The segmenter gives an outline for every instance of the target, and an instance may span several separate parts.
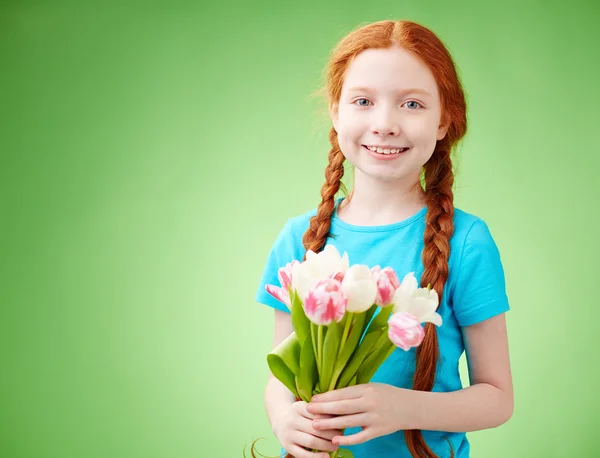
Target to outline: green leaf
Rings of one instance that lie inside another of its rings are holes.
[[[291,315],[293,327],[298,336],[298,341],[302,344],[306,338],[310,335],[310,320],[306,316],[300,299],[296,292],[290,288],[291,292],[291,297],[290,297],[292,306],[291,309]]]
[[[366,359],[357,372],[357,384],[368,383],[371,379],[377,370],[396,348],[394,344],[388,340],[383,342],[382,342],[376,350]]]
[[[318,352],[318,325],[310,321],[310,327],[309,325],[310,333],[310,337],[312,341],[313,352],[317,367],[318,378],[320,378],[321,368],[319,363]]]
[[[393,310],[393,306],[389,305],[391,306],[380,308],[379,312],[372,321],[369,327],[367,332],[374,332],[378,330],[387,325],[387,322]]]
[[[355,315],[353,324],[343,348],[340,349],[339,355],[335,363],[332,376],[329,385],[328,390],[335,388],[337,381],[349,360],[351,356],[355,351],[364,328],[364,322],[368,317],[365,312]]]
[[[363,323],[363,327],[361,335],[362,335],[369,324],[370,324],[374,314],[375,314],[380,307],[376,305],[378,304],[373,304],[370,309],[369,309],[364,313],[365,317]]]
[[[354,456],[352,452],[350,450],[346,449],[338,448],[337,451],[337,457],[342,458],[354,458]]]
[[[302,345],[300,356],[300,371],[296,379],[299,394],[301,398],[307,402],[311,399],[313,391],[317,381],[317,367],[311,338],[307,338]]]
[[[341,338],[342,330],[337,322],[334,321],[327,327],[327,331],[324,340],[323,346],[322,367],[319,381],[321,390],[323,392],[327,391],[329,386],[336,361]]]
[[[273,375],[280,381],[297,397],[298,395],[295,384],[295,377],[293,373],[285,364],[280,357],[271,353],[267,355],[267,361],[270,369]]]
[[[309,402],[309,400],[304,391],[300,388],[302,383],[299,378],[299,376],[296,376],[295,379],[295,383],[298,388],[298,395],[302,401]]]
[[[296,332],[293,332],[269,353],[279,357],[288,368],[294,375],[298,375],[299,371],[299,364],[301,347]]]
[[[373,350],[374,349],[374,345],[382,334],[382,330],[379,330],[366,334],[356,350],[352,355],[348,363],[342,372],[335,388],[341,388],[346,387],[352,378],[357,372],[360,366]]]

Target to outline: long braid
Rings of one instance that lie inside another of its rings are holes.
[[[335,206],[335,196],[341,185],[341,180],[344,174],[344,164],[345,158],[338,144],[337,131],[332,127],[329,134],[330,142],[332,146],[329,153],[328,160],[328,164],[325,171],[325,176],[326,180],[321,189],[321,194],[322,200],[318,207],[316,215],[311,217],[309,227],[304,234],[302,241],[306,251],[303,259],[306,260],[306,252],[310,250],[317,252],[321,251],[325,244],[328,236],[331,225],[331,219]],[[287,453],[284,458],[294,458],[291,454]]]
[[[311,218],[309,227],[304,234],[302,241],[306,251],[311,250],[318,253],[325,245],[331,225],[331,217],[334,211],[335,205],[335,196],[340,188],[342,178],[344,174],[344,164],[345,158],[338,144],[337,131],[332,127],[329,134],[329,138],[332,146],[328,157],[329,161],[325,171],[325,176],[326,180],[321,189],[321,195],[322,199],[317,211],[316,215]],[[306,252],[303,259],[306,260]]]
[[[449,149],[445,145],[446,141],[441,143],[425,166],[427,213],[422,259],[424,270],[421,280],[421,287],[425,287],[429,284],[438,294],[441,303],[445,284],[449,275],[448,262],[450,251],[450,240],[454,231],[453,217],[454,209],[452,188],[454,177]],[[425,323],[425,336],[416,353],[416,369],[414,378],[413,389],[420,391],[431,391],[434,385],[437,363],[439,356],[439,348],[436,327],[431,323]],[[413,456],[417,457],[432,458],[438,458],[425,442],[421,430],[405,430],[404,434],[407,445]],[[447,439],[450,445],[451,453],[451,458],[455,456],[451,442]]]

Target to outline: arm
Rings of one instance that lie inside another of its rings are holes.
[[[270,372],[268,381],[265,390],[264,399],[266,412],[272,428],[274,430],[276,419],[282,411],[286,411],[295,401],[292,393],[276,378]],[[273,348],[274,348],[293,332],[293,328],[290,314],[275,309],[274,333]]]
[[[457,391],[448,393],[415,391],[412,408],[414,416],[414,423],[410,429],[432,430],[454,432],[470,432],[499,426],[511,418],[514,406],[512,379],[509,358],[508,344],[505,314],[501,314],[463,329],[471,386]]]

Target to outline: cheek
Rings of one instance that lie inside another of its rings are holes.
[[[338,139],[340,143],[340,146],[348,148],[356,148],[364,137],[364,131],[358,126],[354,124],[350,125],[346,124],[338,133]]]

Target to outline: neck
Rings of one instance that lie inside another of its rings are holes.
[[[392,224],[403,220],[415,214],[426,205],[425,193],[420,185],[414,186],[418,177],[409,180],[405,178],[392,181],[377,180],[358,172],[355,175],[354,185],[350,195],[351,199],[346,198],[340,204],[338,210],[338,217],[349,224],[368,226]]]

